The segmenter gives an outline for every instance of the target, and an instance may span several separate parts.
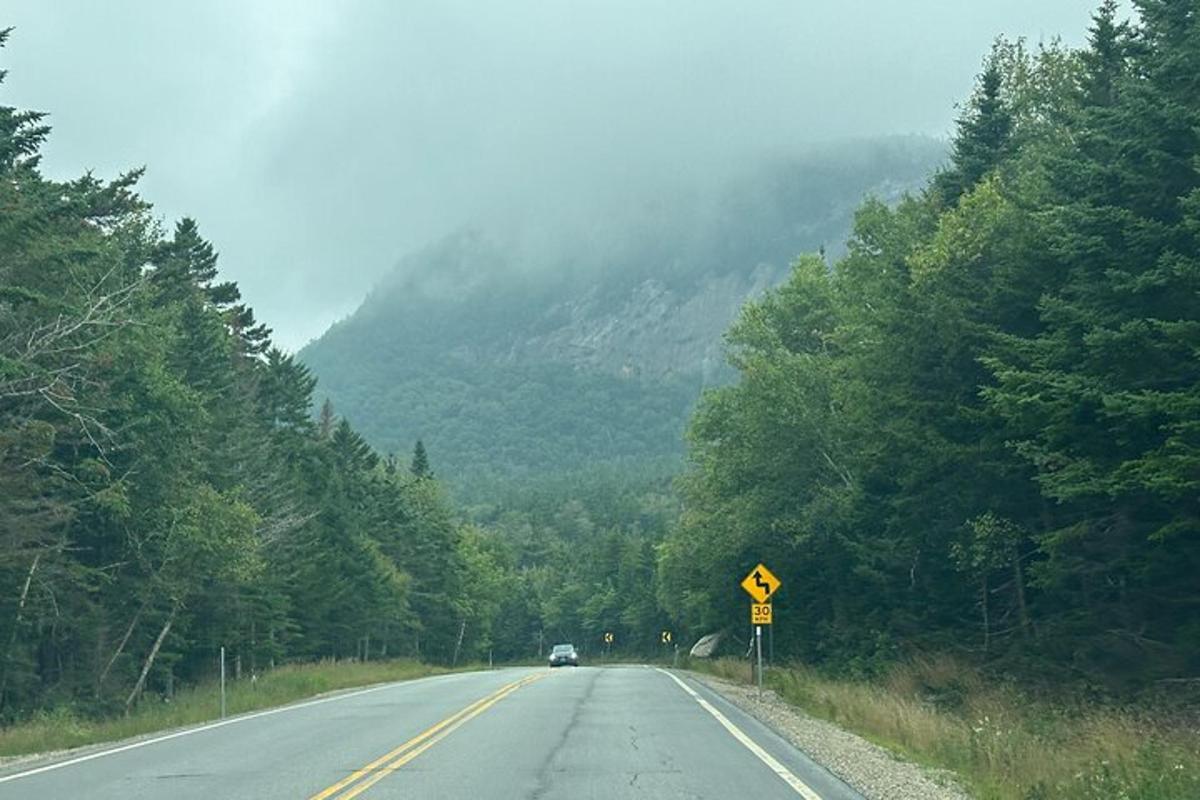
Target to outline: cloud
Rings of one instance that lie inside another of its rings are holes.
[[[2,57],[11,71],[3,102],[52,111],[53,132],[45,168],[60,177],[91,168],[104,175],[146,163],[145,193],[167,219],[193,214],[222,253],[222,265],[286,346],[297,347],[355,306],[373,282],[403,254],[468,222],[507,224],[618,207],[628,198],[720,181],[761,157],[836,138],[888,133],[945,134],[990,42],[996,34],[1082,39],[1094,0],[911,0],[760,0],[754,1],[511,0],[505,3],[360,0],[353,2],[115,2],[17,0],[6,12],[18,29]]]

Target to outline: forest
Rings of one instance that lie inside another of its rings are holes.
[[[742,617],[744,599],[733,580],[762,559],[785,581],[776,602],[776,648],[799,660],[869,672],[914,652],[952,652],[1012,674],[1116,688],[1196,676],[1200,667],[1200,145],[1200,20],[1192,3],[1144,0],[1135,22],[1123,22],[1113,1],[1100,6],[1082,50],[999,41],[960,116],[950,161],[920,194],[891,207],[869,200],[860,208],[848,255],[831,265],[812,255],[799,259],[789,283],[746,307],[727,339],[740,382],[708,393],[691,423],[689,467],[681,481],[683,515],[660,551],[660,592],[664,605],[686,629],[703,630]]]
[[[917,186],[946,158],[944,140],[895,136],[848,141],[757,161],[702,189],[658,188],[671,202],[657,202],[649,189],[631,185],[621,210],[592,211],[585,223],[535,215],[510,231],[482,225],[460,229],[402,258],[354,311],[296,353],[320,380],[319,395],[330,397],[370,443],[381,450],[407,451],[418,436],[437,454],[440,475],[457,497],[483,499],[496,483],[528,481],[586,466],[663,462],[669,475],[678,471],[684,447],[682,432],[702,388],[734,379],[721,354],[721,336],[746,298],[785,280],[795,254],[828,245],[830,252],[842,252],[859,201],[871,191],[891,201]]]
[[[631,462],[505,483],[457,502],[438,478],[438,450],[380,454],[322,395],[311,370],[272,344],[271,333],[219,272],[217,251],[190,218],[166,226],[136,190],[140,172],[56,182],[41,173],[39,152],[50,132],[42,113],[0,106],[0,720],[14,720],[53,706],[106,715],[212,676],[223,646],[241,675],[296,661],[411,656],[442,664],[536,658],[552,641],[573,640],[589,657],[612,630],[618,654],[661,657],[660,630],[674,630],[676,643],[722,629],[735,649],[744,645],[746,605],[737,581],[760,560],[785,581],[776,604],[775,656],[866,675],[915,652],[954,652],[997,671],[1121,690],[1200,671],[1200,65],[1200,21],[1190,3],[1138,0],[1136,20],[1124,21],[1111,0],[1097,12],[1084,49],[998,41],[960,115],[949,161],[921,190],[893,204],[868,199],[860,208],[845,256],[802,255],[783,286],[746,305],[726,340],[737,382],[705,392],[687,430],[684,473],[672,482],[656,462]]]

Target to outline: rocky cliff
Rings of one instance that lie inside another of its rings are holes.
[[[943,155],[939,142],[908,138],[863,143],[762,165],[704,197],[644,213],[638,208],[544,236],[536,224],[517,231],[476,228],[461,231],[403,259],[350,318],[337,324],[300,354],[321,380],[318,395],[326,394],[377,446],[403,454],[421,437],[445,476],[463,483],[481,475],[524,475],[575,468],[594,463],[676,457],[687,412],[702,388],[732,378],[722,355],[722,335],[745,301],[782,282],[795,255],[822,249],[839,252],[852,226],[853,210],[868,192],[888,201],[921,184]]]

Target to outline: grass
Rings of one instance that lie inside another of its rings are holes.
[[[997,685],[977,671],[949,658],[936,658],[899,665],[883,680],[872,682],[831,677],[802,666],[770,669],[766,682],[787,701],[858,734],[910,760],[956,773],[965,787],[982,800],[1200,800],[1200,725],[1174,708],[1125,708],[1083,701],[1056,703],[1035,699],[1010,686]],[[691,666],[727,679],[750,683],[750,664],[738,660],[720,660]]]
[[[178,692],[168,701],[147,697],[129,715],[99,720],[86,718],[66,708],[38,713],[28,720],[0,729],[0,757],[52,751],[116,740],[214,720],[220,715],[219,686],[213,682]],[[227,711],[230,715],[282,705],[326,692],[385,682],[412,679],[448,671],[410,660],[391,660],[370,662],[324,662],[284,666],[262,675],[254,682],[243,680],[227,685]]]

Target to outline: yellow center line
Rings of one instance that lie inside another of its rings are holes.
[[[516,690],[545,676],[544,673],[529,676],[507,684],[439,722],[353,773],[310,798],[310,800],[324,800],[378,770],[378,772],[342,795],[339,800],[346,800],[356,796],[367,788],[426,750],[468,720],[479,714]]]
[[[458,718],[449,726],[421,745],[403,754],[398,758],[380,769],[374,774],[352,787],[340,796],[338,800],[350,800],[417,757],[471,719],[481,714],[493,705],[524,686],[545,677],[545,674],[535,676],[492,696],[484,702]]]
[[[398,755],[410,747],[414,746],[453,722],[457,717],[467,712],[486,701],[493,696],[507,689],[515,686],[520,681],[514,681],[475,702],[438,723],[351,774],[342,780],[332,785],[310,798],[310,800],[325,800],[340,790],[367,774],[373,769]]]

